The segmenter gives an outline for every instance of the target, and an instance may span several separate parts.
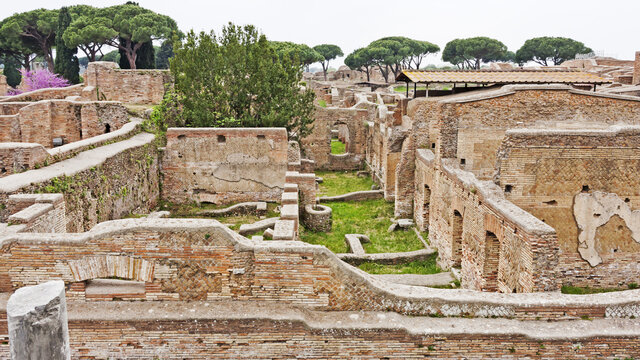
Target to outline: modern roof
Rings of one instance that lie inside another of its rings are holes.
[[[396,77],[396,81],[420,83],[466,83],[489,84],[594,84],[598,85],[612,82],[596,75],[576,70],[540,69],[487,70],[412,70],[404,70]]]

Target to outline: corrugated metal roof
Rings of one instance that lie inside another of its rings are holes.
[[[490,84],[542,84],[551,83],[574,84],[602,84],[612,82],[595,75],[577,70],[515,69],[513,70],[403,70],[396,80],[397,81],[420,83],[467,83]]]

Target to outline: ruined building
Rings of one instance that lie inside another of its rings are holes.
[[[68,316],[68,348],[72,358],[414,358],[627,358],[640,356],[640,289],[607,294],[573,295],[559,293],[560,286],[619,287],[639,281],[640,203],[640,98],[581,90],[570,84],[515,84],[463,90],[452,95],[411,98],[392,91],[342,83],[334,85],[310,80],[308,85],[327,106],[317,106],[313,133],[299,143],[290,141],[284,128],[225,129],[169,128],[164,143],[142,126],[146,106],[160,102],[170,78],[162,71],[117,69],[115,65],[97,62],[90,64],[84,84],[61,89],[48,89],[0,99],[0,332],[0,357],[9,357],[7,301],[18,289],[56,279],[56,297],[64,286]],[[326,230],[331,210],[317,205],[315,170],[368,170],[389,202],[394,202],[397,219],[412,219],[421,230],[427,231],[441,267],[459,269],[461,289],[440,289],[390,282],[351,266],[325,247],[297,241],[301,225]],[[259,228],[270,221],[271,240],[241,234],[215,220],[203,218],[168,218],[156,205],[168,201],[181,205],[203,202],[267,212],[266,203],[278,203],[280,216],[249,225]],[[346,154],[331,154],[331,138],[336,136],[345,144]]]

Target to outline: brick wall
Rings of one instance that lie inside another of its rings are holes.
[[[152,267],[153,281],[146,280],[144,299],[177,301],[184,300],[266,301],[310,307],[323,310],[388,311],[417,315],[438,314],[448,316],[495,317],[512,317],[522,319],[579,319],[582,315],[594,318],[640,316],[639,289],[618,293],[615,298],[598,295],[574,296],[558,294],[502,294],[444,290],[419,287],[401,286],[374,279],[369,275],[344,263],[326,248],[299,242],[273,241],[255,243],[240,236],[214,220],[194,219],[130,219],[103,223],[84,234],[16,234],[5,237],[1,243],[0,274],[6,274],[0,286],[0,291],[8,292],[22,286],[35,284],[52,279],[61,279],[72,285],[66,296],[72,300],[85,301],[84,286],[76,287],[77,281],[88,278],[77,274],[103,274],[91,267],[109,263],[104,257],[124,257],[130,259],[116,263],[134,267],[136,261],[147,261],[146,269]],[[494,225],[488,226],[502,237],[513,236],[500,234]],[[141,272],[124,270],[117,274],[133,274]],[[532,276],[534,284],[545,273]],[[504,229],[513,226],[505,222]],[[533,262],[540,261],[534,254]],[[518,233],[518,237],[530,236]]]
[[[278,201],[283,191],[288,162],[288,144],[286,128],[170,128],[167,132],[167,143],[163,159],[163,198],[173,202],[181,203],[194,201],[224,204],[245,201]]]
[[[49,155],[44,147],[40,144],[26,143],[0,143],[0,177],[6,176],[32,168],[38,164],[43,163]]]
[[[465,164],[464,169],[471,171],[481,179],[489,179],[493,176],[497,152],[506,130],[518,128],[571,128],[600,127],[617,124],[640,124],[640,100],[599,95],[593,93],[569,89],[565,86],[505,86],[498,90],[488,90],[478,94],[470,94],[463,97],[458,96],[442,100],[432,99],[415,99],[410,102],[411,116],[414,121],[429,124],[429,142],[435,145],[434,152],[438,157],[464,159]]]
[[[316,107],[314,118],[314,127],[312,133],[308,136],[300,141],[300,144],[304,157],[315,161],[315,170],[333,170],[334,168],[338,170],[357,169],[361,168],[365,152],[365,126],[364,122],[370,115],[370,110],[364,109],[326,108],[320,107]],[[349,153],[348,158],[331,156],[331,129],[338,129],[339,124],[344,124],[348,128],[349,140],[345,151]]]
[[[576,338],[536,338],[514,332],[505,334],[496,332],[466,334],[459,331],[451,330],[429,334],[413,329],[363,326],[352,328],[322,325],[322,329],[299,320],[267,318],[259,316],[249,318],[177,319],[170,319],[134,320],[103,319],[99,320],[78,318],[69,320],[70,346],[73,358],[178,358],[201,359],[277,359],[288,358],[325,359],[419,359],[427,358],[466,359],[527,359],[532,358],[555,359],[620,359],[636,357],[640,352],[640,343],[635,336],[600,335]],[[9,356],[8,345],[0,345],[0,356]],[[439,329],[449,324],[435,323],[430,329]],[[575,329],[567,326],[567,333],[572,333]]]
[[[0,103],[7,102],[35,102],[43,100],[62,99],[72,96],[80,96],[83,85],[80,84],[70,86],[61,88],[48,88],[27,92],[21,94],[0,99]]]
[[[558,289],[556,270],[558,259],[558,248],[555,230],[503,198],[499,188],[490,182],[479,181],[470,173],[459,169],[449,160],[439,164],[429,150],[420,149],[418,153],[415,180],[415,185],[417,193],[414,218],[423,229],[428,221],[430,243],[438,249],[438,262],[444,269],[460,263],[463,287],[474,290],[510,292],[552,291]]]
[[[16,114],[0,116],[0,142],[25,142],[41,144],[46,147],[53,147],[53,138],[62,137],[65,143],[72,142],[102,134],[108,131],[115,131],[130,120],[126,110],[121,104],[113,102],[80,102],[65,100],[45,100],[18,107],[2,106],[8,114],[17,110]]]
[[[165,70],[121,70],[116,63],[110,62],[93,62],[89,64],[84,76],[86,86],[82,91],[83,98],[87,99],[96,100],[119,101],[124,103],[139,104],[158,104],[162,101],[165,91],[165,86],[171,83],[170,73]]]
[[[131,139],[90,150],[84,153],[82,164],[72,158],[65,167],[65,175],[53,176],[46,167],[0,178],[0,203],[5,204],[11,194],[53,193],[63,193],[66,205],[67,231],[73,232],[88,230],[99,222],[120,218],[134,211],[147,212],[155,207],[159,196],[158,167],[158,151],[154,137],[148,134],[139,134]],[[0,221],[5,221],[9,214],[7,210],[0,208]],[[99,156],[106,156],[102,160]],[[31,172],[36,172],[32,177]]]
[[[6,76],[0,74],[0,96],[4,96],[6,95],[9,88],[9,87],[6,81]]]
[[[640,271],[635,265],[640,259],[640,237],[633,239],[632,216],[626,222],[617,214],[605,223],[594,225],[598,227],[591,245],[581,241],[578,236],[580,232],[576,213],[583,211],[577,207],[575,199],[578,194],[600,192],[616,195],[624,204],[617,207],[627,207],[632,211],[640,209],[640,180],[637,173],[640,168],[640,127],[616,127],[605,130],[580,131],[542,130],[526,130],[508,131],[498,154],[498,169],[497,182],[505,190],[508,199],[553,227],[557,231],[560,250],[559,281],[577,286],[610,287],[625,286],[640,279]],[[586,261],[590,259],[584,250],[591,246],[603,262],[596,265],[597,260],[592,260],[592,266]],[[589,218],[609,216],[598,207],[591,209],[595,213]],[[583,224],[584,232],[591,225]],[[580,248],[585,255],[579,255]]]

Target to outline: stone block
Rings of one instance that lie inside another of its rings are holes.
[[[282,194],[281,203],[283,205],[297,205],[298,203],[298,194],[293,192],[285,192]]]
[[[345,241],[351,253],[358,255],[364,255],[365,251],[361,243],[361,237],[364,235],[356,234],[345,234]]]
[[[273,233],[273,240],[296,240],[295,222],[292,220],[280,220],[276,222],[276,224]]]
[[[70,359],[70,351],[64,281],[51,281],[39,285],[20,288],[9,298],[7,305],[7,318],[11,357],[13,359],[48,359],[57,360]]]

